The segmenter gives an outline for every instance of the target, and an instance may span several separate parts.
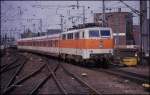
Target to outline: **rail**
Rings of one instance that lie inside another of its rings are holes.
[[[89,94],[96,94],[101,95],[103,93],[100,93],[92,87],[87,83],[77,76],[71,72],[69,71],[61,64],[61,66],[66,73],[77,80],[77,81],[83,85],[88,88],[91,93]]]
[[[109,74],[121,77],[132,81],[136,83],[142,85],[140,84],[146,83],[150,83],[149,79],[141,76],[137,74],[129,72],[127,72],[117,69],[106,69],[108,70],[104,69],[93,69],[100,72],[104,72]]]

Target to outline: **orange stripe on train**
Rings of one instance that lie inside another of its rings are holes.
[[[60,43],[60,48],[74,48],[89,49],[99,49],[101,44],[102,46],[103,44],[103,48],[113,48],[113,39],[101,39],[103,40],[97,39],[98,40],[94,39],[82,39],[78,40],[61,40]]]

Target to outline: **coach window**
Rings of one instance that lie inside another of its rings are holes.
[[[56,40],[56,45],[54,46],[58,47],[58,40]]]
[[[76,32],[75,35],[75,39],[79,39],[79,32]]]
[[[42,45],[42,41],[40,41],[40,48]]]
[[[33,40],[33,46],[35,46],[35,42]]]
[[[52,40],[50,40],[50,47],[52,47]]]
[[[34,45],[35,47],[36,45],[36,40]]]
[[[39,41],[36,41],[36,45],[37,47],[39,43],[37,42]]]
[[[55,40],[53,40],[53,47],[55,47]]]
[[[46,40],[45,42],[45,47],[47,47],[47,43],[48,44]]]
[[[37,46],[37,40],[35,43],[35,46]]]
[[[46,41],[44,41],[44,45],[46,48]]]
[[[53,40],[51,40],[51,47],[55,46],[53,44]]]
[[[68,33],[67,35],[67,39],[73,39],[73,33]]]
[[[50,47],[50,43],[51,44],[49,39],[48,44],[49,48]]]
[[[38,41],[38,45],[40,48],[40,41]]]
[[[44,46],[44,42],[42,40],[41,42],[41,46],[43,47]]]
[[[62,37],[63,40],[67,39],[66,38],[66,34],[63,34]]]
[[[53,40],[53,47],[55,47],[56,43],[55,42],[57,41]]]
[[[47,39],[47,47],[49,47],[49,41]]]
[[[44,44],[45,48],[47,45],[47,41],[44,41],[45,45]]]

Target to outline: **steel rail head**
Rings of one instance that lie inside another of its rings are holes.
[[[73,73],[69,71],[61,64],[61,66],[66,73],[73,77],[79,82],[88,88],[89,88],[89,89],[92,95],[93,94],[101,95],[101,93],[96,90],[87,83],[77,76],[73,74]]]
[[[34,88],[33,89],[29,94],[29,95],[33,95],[37,93],[36,92],[40,89],[39,88],[44,85],[44,82],[45,84],[48,80],[49,79],[52,77],[52,73],[48,73],[50,74],[45,78]],[[56,71],[59,67],[59,65],[57,65],[55,69],[54,68],[53,72],[57,72]],[[49,61],[47,60],[46,58],[47,62]],[[50,68],[48,67],[47,67],[48,69]],[[48,66],[48,65],[47,64],[47,66]]]
[[[16,65],[6,69],[0,73],[4,73],[13,69],[21,65],[22,64],[16,64]]]
[[[104,72],[109,74],[117,76],[128,79],[136,83],[141,85],[143,83],[150,83],[150,81],[144,78],[142,78],[132,75],[124,73],[120,71],[108,70],[99,70],[100,72]]]
[[[56,68],[52,71],[55,73],[57,71],[60,65],[61,64],[57,64]]]
[[[4,90],[3,95],[7,95],[10,91],[16,87],[15,85],[17,85],[23,82],[31,77],[35,75],[43,69],[46,65],[44,63],[39,69],[24,77],[17,81],[9,87],[8,88]]]
[[[9,64],[5,64],[3,65],[0,66],[1,69],[8,65]]]
[[[67,91],[65,90],[61,84],[57,79],[54,72],[51,70],[47,62],[47,67],[50,72],[51,73],[53,78],[60,90],[63,94],[67,95]],[[58,69],[59,65],[56,65],[58,66],[54,69],[55,73],[57,69]]]
[[[9,64],[4,67],[0,72],[1,73],[4,71],[13,64],[17,62],[19,59],[20,58],[17,58]]]
[[[35,95],[39,88],[44,85],[44,83],[48,82],[47,81],[51,76],[51,74],[50,74],[46,77],[34,88],[33,89],[29,94],[30,95]]]
[[[150,78],[147,76],[139,74],[132,72],[120,69],[120,68],[116,69],[111,69],[114,71],[119,72],[133,76],[146,80],[149,80]]]
[[[21,71],[23,67],[27,62],[29,60],[26,60],[26,57],[24,61],[21,65],[20,63],[20,65],[17,69],[13,76],[10,80],[6,86],[6,89],[13,83],[16,77]]]

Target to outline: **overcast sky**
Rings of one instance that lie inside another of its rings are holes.
[[[83,10],[83,8],[81,7],[78,10],[77,8],[73,9],[71,8],[73,7],[66,7],[71,5],[75,5],[78,3],[75,1],[1,1],[1,30],[6,30],[1,32],[5,33],[8,30],[13,30],[18,32],[20,31],[16,31],[20,29],[23,30],[23,26],[25,26],[25,28],[31,28],[31,30],[38,31],[39,31],[39,25],[40,27],[39,19],[42,19],[42,30],[45,31],[49,28],[60,28],[60,18],[58,14],[62,14],[64,17],[64,26],[67,27],[71,27],[72,23],[71,24],[71,20],[67,19],[71,16],[82,16]],[[79,1],[79,5],[82,6],[86,6],[85,7],[85,10],[86,22],[93,22],[93,13],[103,12],[102,11],[102,1]],[[112,9],[111,11],[117,11],[117,10],[120,6],[122,9],[122,11],[128,12],[132,11],[120,2],[118,1],[107,1],[105,2],[106,8],[110,8]],[[126,1],[124,2],[136,9],[139,10],[139,1]],[[135,24],[139,24],[138,16],[134,14],[135,17],[134,18],[133,23]],[[82,23],[82,19],[74,19],[76,20],[76,24],[81,23]],[[32,19],[32,21],[26,20],[28,19]],[[105,11],[108,12],[111,10],[109,10]],[[33,20],[33,18],[36,19],[38,20]],[[56,11],[57,9],[57,13],[56,15]]]

